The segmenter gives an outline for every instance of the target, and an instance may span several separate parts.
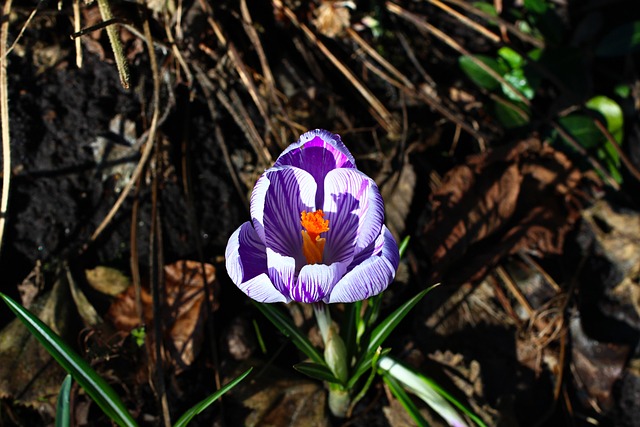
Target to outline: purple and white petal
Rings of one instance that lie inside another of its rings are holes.
[[[267,267],[267,273],[276,289],[284,295],[288,302],[291,300],[291,290],[296,281],[296,260],[292,257],[282,255],[267,247],[266,249]]]
[[[306,265],[300,271],[295,286],[291,290],[291,298],[296,301],[306,303],[313,303],[323,300],[329,294],[331,290],[344,274],[347,266],[342,263],[335,263],[331,265],[318,264]]]
[[[248,281],[238,285],[238,288],[251,298],[259,302],[266,303],[286,302],[287,303],[291,301],[276,289],[266,273],[264,273],[255,277]]]
[[[319,188],[323,188],[325,176],[332,170],[338,168],[355,168],[355,161],[353,157],[341,140],[339,136],[326,131],[320,129],[308,132],[302,135],[297,143],[292,144],[282,153],[276,161],[275,166],[289,165],[303,169],[311,174],[314,178]],[[324,193],[319,192],[316,196],[316,206],[322,206]]]
[[[386,289],[393,280],[399,263],[399,255],[397,243],[388,229],[384,226],[381,235],[384,243],[380,252],[379,256],[372,256],[354,267],[337,283],[331,292],[326,302],[331,303],[341,302],[346,303],[363,300],[378,294]]]
[[[329,230],[326,235],[327,242],[325,246],[324,259],[325,263],[329,264],[337,261],[350,263],[354,254],[369,246],[380,234],[384,219],[384,208],[382,199],[374,181],[361,172],[355,169],[336,169],[327,175],[324,188],[325,198],[323,209],[325,213],[325,218],[329,220]]]
[[[311,175],[301,169],[289,166],[268,169],[258,181],[254,189],[251,200],[251,213],[254,227],[266,246],[283,255],[295,258],[297,265],[300,266],[304,264],[305,260],[301,250],[302,242],[300,218],[301,211],[314,211],[317,186]]]
[[[266,249],[264,245],[253,228],[250,222],[245,222],[230,237],[225,251],[226,267],[231,279],[237,286],[263,273],[267,273],[267,264]]]

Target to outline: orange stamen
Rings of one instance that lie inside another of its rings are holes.
[[[319,236],[320,234],[329,230],[329,221],[324,219],[324,214],[322,210],[308,213],[305,211],[301,211],[301,224],[305,229],[301,231],[303,239],[303,253],[309,264],[314,264],[321,263],[326,239]]]

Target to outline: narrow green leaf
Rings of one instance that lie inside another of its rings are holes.
[[[420,413],[418,409],[402,387],[395,378],[389,375],[383,375],[383,380],[389,387],[392,393],[398,400],[407,412],[416,423],[418,427],[429,427],[428,423]]]
[[[463,55],[458,60],[460,68],[475,84],[484,89],[491,91],[495,90],[500,86],[500,82],[495,77],[491,75],[485,70],[478,65],[476,61],[480,61],[500,75],[503,75],[507,70],[501,67],[498,61],[493,58],[483,55],[475,55],[472,57],[467,55]]]
[[[370,352],[365,354],[363,359],[358,362],[354,368],[354,371],[351,377],[348,381],[346,388],[350,390],[354,388],[357,382],[361,376],[367,372],[371,368],[373,360],[377,357],[377,352]],[[390,348],[380,350],[379,358],[386,355],[392,350]]]
[[[439,285],[438,283],[422,291],[406,302],[392,313],[374,329],[371,335],[368,346],[368,352],[375,352],[383,343],[389,335],[411,310],[426,294]]]
[[[612,31],[605,35],[597,46],[595,52],[597,56],[604,57],[608,57],[621,56],[636,52],[640,50],[640,20],[616,26]]]
[[[282,313],[278,308],[271,304],[263,304],[254,302],[255,305],[285,336],[289,337],[296,346],[313,361],[319,364],[325,365],[324,359],[311,343],[296,327],[291,320]]]
[[[341,384],[340,379],[339,381],[327,366],[311,362],[303,362],[295,365],[293,367],[300,372],[312,378],[331,383]]]
[[[61,386],[58,396],[56,407],[56,412],[55,427],[69,427],[71,415],[70,414],[70,391],[72,383],[72,377],[69,373],[65,378]]]
[[[399,381],[402,385],[421,399],[447,421],[450,425],[459,426],[466,426],[467,424],[451,405],[452,405],[467,415],[480,427],[487,427],[485,423],[477,415],[439,386],[432,380],[421,374],[412,370],[393,358],[387,356],[380,358],[378,365],[383,376],[387,375],[392,377]]]
[[[24,324],[35,337],[46,349],[57,362],[64,368],[101,408],[109,418],[121,426],[133,426],[137,425],[116,393],[107,382],[103,379],[90,367],[88,363],[73,351],[60,337],[38,318],[8,296],[0,293],[0,297]]]
[[[174,427],[186,427],[193,417],[194,417],[203,411],[224,394],[233,388],[247,376],[251,372],[253,368],[250,368],[217,391],[201,401],[184,413],[174,425]]]
[[[410,236],[406,236],[402,241],[399,247],[399,252],[401,260],[404,256],[408,247],[410,240]]]
[[[359,304],[355,303],[345,304],[345,312],[340,330],[341,334],[346,346],[348,361],[351,361],[355,355],[357,350],[357,333],[359,314]]]

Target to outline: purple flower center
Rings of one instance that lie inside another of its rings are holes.
[[[319,236],[320,234],[329,230],[329,220],[324,220],[324,214],[322,210],[316,210],[318,211],[308,213],[305,211],[301,211],[301,224],[304,230],[301,230],[303,241],[303,252],[308,264],[317,264],[322,263],[324,247],[325,245],[326,239]]]

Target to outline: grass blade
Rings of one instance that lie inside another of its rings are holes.
[[[0,297],[51,355],[75,380],[89,395],[111,420],[124,427],[132,427],[137,425],[116,393],[107,382],[103,379],[90,367],[88,363],[70,348],[60,337],[38,318],[8,296],[0,293]]]
[[[326,366],[324,359],[311,343],[296,327],[291,320],[282,313],[278,308],[271,304],[254,303],[257,308],[286,336],[290,338],[295,345],[314,362]]]
[[[314,363],[307,362],[303,362],[295,365],[293,367],[300,372],[312,378],[333,383],[341,384],[340,380],[336,378],[336,377],[326,365]]]
[[[397,309],[377,326],[373,331],[370,338],[368,348],[368,352],[375,351],[386,339],[395,328],[411,310],[426,294],[440,284],[436,284],[422,291],[401,306]]]
[[[383,376],[390,376],[394,378],[410,391],[421,399],[448,422],[451,426],[466,426],[468,425],[461,417],[454,408],[454,406],[464,413],[480,427],[487,427],[485,423],[475,414],[463,404],[456,399],[440,387],[432,380],[419,373],[412,370],[390,357],[386,356],[381,358],[378,364]]]
[[[174,427],[186,427],[193,417],[200,413],[223,395],[234,387],[240,382],[251,372],[253,368],[250,368],[217,391],[201,401],[184,413],[174,425]]]
[[[56,412],[55,427],[69,427],[71,415],[70,414],[70,391],[72,383],[72,378],[69,373],[65,378],[63,382],[60,390],[58,396],[56,407]]]
[[[393,394],[398,400],[407,412],[416,423],[418,427],[429,427],[428,423],[420,413],[417,407],[399,383],[393,376],[387,375],[383,375],[383,379]]]

